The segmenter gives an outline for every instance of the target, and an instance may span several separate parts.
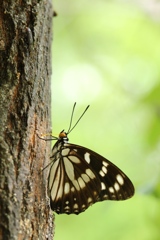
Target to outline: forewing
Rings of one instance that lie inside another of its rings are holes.
[[[121,170],[115,165],[107,159],[91,150],[87,151],[87,149],[86,148],[82,148],[81,150],[80,148],[81,154],[82,155],[83,154],[84,155],[84,159],[88,159],[88,163],[93,172],[96,174],[99,179],[101,183],[101,191],[99,197],[99,201],[106,200],[104,199],[113,200],[125,200],[133,196],[134,194],[134,187],[131,181],[122,170]],[[77,148],[78,150],[78,145]]]
[[[77,145],[66,143],[59,143],[58,150],[53,149],[55,153],[53,156],[54,161],[51,167],[49,175],[49,192],[51,203],[51,209],[59,214],[61,213],[72,214],[70,213],[78,214],[86,210],[89,206],[98,201],[109,200],[124,200],[130,198],[134,193],[134,188],[132,183],[129,179],[121,170],[108,160],[93,151],[83,147]]]

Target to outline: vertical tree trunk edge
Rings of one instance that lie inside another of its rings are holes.
[[[49,202],[47,195],[47,183],[48,169],[42,171],[40,170],[50,162],[50,142],[41,141],[36,134],[51,132],[51,89],[50,85],[51,71],[51,50],[53,10],[51,1],[40,0],[26,1],[15,1],[0,0],[1,9],[0,10],[0,107],[1,116],[0,121],[0,240],[22,240],[37,239],[42,240],[44,239],[53,240],[53,213],[50,209]]]

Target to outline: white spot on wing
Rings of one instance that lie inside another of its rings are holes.
[[[108,195],[105,194],[103,197],[104,200],[108,199]]]
[[[114,188],[113,187],[109,187],[109,191],[110,193],[114,193]]]
[[[100,169],[99,173],[103,178],[105,175],[105,173],[101,170]]]
[[[86,186],[82,178],[80,176],[78,179],[78,182],[80,186],[80,188],[85,188]]]
[[[70,161],[71,160],[73,163],[80,163],[80,160],[75,156],[70,156],[68,157]]]
[[[97,192],[95,191],[93,192],[96,197],[97,193]]]
[[[64,210],[70,210],[70,207],[69,206],[65,206]]]
[[[115,190],[118,191],[120,190],[120,187],[118,183],[116,182],[114,185]]]
[[[92,203],[92,201],[93,201],[91,197],[90,197],[87,199],[88,203]]]
[[[50,170],[49,177],[49,185],[48,183],[49,189],[49,193],[52,200],[52,201],[56,201],[54,200],[61,198],[63,194],[63,186],[62,188],[64,179],[64,174],[63,170],[61,173],[61,169],[59,165],[59,161],[56,161],[52,166]],[[60,175],[61,177],[61,178],[59,177]]]
[[[102,163],[106,168],[109,164],[107,162],[103,161],[102,160]]]
[[[84,158],[89,165],[90,162],[90,155],[87,151],[84,155]]]
[[[70,191],[70,186],[68,182],[66,182],[64,188],[65,195],[66,193],[67,195]]]
[[[64,148],[64,150],[63,148],[61,152],[62,156],[67,156],[69,154],[70,150],[69,148]]]
[[[79,192],[80,188],[79,185],[77,181],[78,180],[76,180],[72,181],[73,184],[77,191],[78,190]]]
[[[102,170],[106,175],[107,173],[107,168],[104,166],[102,166]]]
[[[81,174],[82,179],[87,183],[91,180],[90,179],[87,175],[83,173],[84,174]]]
[[[88,168],[87,170],[86,168],[86,174],[92,179],[96,178],[95,177],[94,173]]]
[[[124,180],[120,174],[119,173],[116,177],[117,180],[120,185],[123,185],[124,184]]]
[[[60,171],[59,164],[60,163],[59,158],[56,162],[55,160],[55,163],[53,163],[50,169],[49,176],[49,186],[48,184],[49,188],[50,189],[51,189],[53,182],[57,180],[58,182],[59,178],[57,177],[56,179],[56,173]]]
[[[101,183],[101,190],[105,190],[106,188],[105,184],[102,182]]]
[[[68,176],[68,177],[71,181],[75,180],[74,168],[72,163],[69,161],[67,157],[65,157],[63,158],[64,162],[63,160],[64,164],[66,173]]]
[[[75,203],[73,206],[74,210],[76,210],[77,209],[78,211],[78,204]]]
[[[67,148],[68,147],[71,145],[68,143],[64,143],[63,146]]]

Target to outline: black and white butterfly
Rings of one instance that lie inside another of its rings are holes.
[[[51,209],[59,214],[67,213],[65,214],[78,214],[86,210],[88,207],[97,202],[105,200],[126,200],[134,195],[134,187],[132,183],[128,177],[116,166],[111,162],[102,156],[87,148],[73,144],[68,143],[68,135],[73,129],[77,124],[87,110],[89,105],[85,110],[74,126],[71,128],[73,113],[75,108],[76,102],[73,107],[72,114],[69,129],[67,132],[61,131],[58,138],[53,136],[51,139],[43,139],[46,140],[58,140],[55,144],[52,149],[51,163],[48,180],[48,192],[50,200]]]

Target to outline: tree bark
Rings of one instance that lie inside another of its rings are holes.
[[[49,0],[20,0],[14,1],[0,0],[0,111],[1,115],[0,122],[0,240],[8,240],[49,239],[53,239],[52,213],[48,204],[47,191],[47,170],[40,171],[50,160],[50,143],[40,140],[35,133],[43,133],[50,132],[50,128],[51,124],[50,117],[51,102],[50,97],[50,78],[51,74],[50,63],[52,25],[51,25],[53,13],[52,5]]]

